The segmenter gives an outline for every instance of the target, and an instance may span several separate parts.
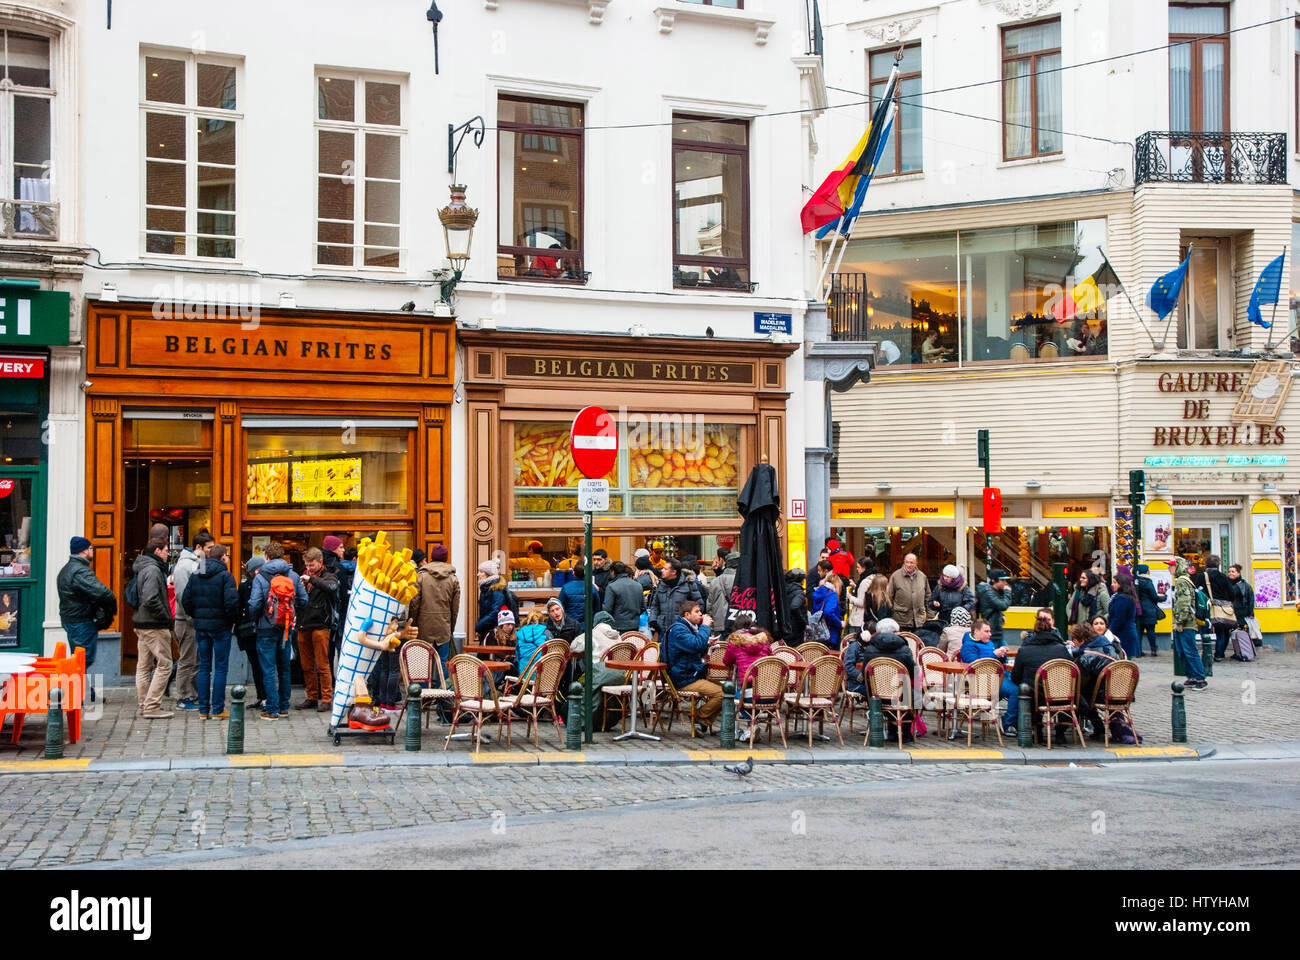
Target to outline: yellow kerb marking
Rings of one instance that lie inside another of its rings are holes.
[[[281,755],[270,755],[271,766],[304,766],[327,765],[344,765],[344,757],[336,754],[285,754]]]
[[[86,770],[91,762],[91,758],[65,758],[67,759],[28,761],[16,761],[0,763],[0,772],[52,772],[76,770]]]
[[[271,765],[271,759],[269,755],[263,754],[246,754],[242,755],[231,755],[227,758],[231,766],[240,767],[262,767]]]
[[[757,761],[783,761],[785,757],[785,752],[777,750],[756,750],[752,751],[742,750],[688,751],[685,752],[689,760],[696,762],[706,762],[715,760],[736,761],[742,761],[750,757]]]
[[[1195,757],[1199,754],[1194,748],[1178,746],[1164,747],[1148,747],[1129,746],[1106,748],[1118,757],[1133,757],[1142,756]]]
[[[471,754],[474,763],[479,764],[530,765],[536,765],[537,761],[536,755],[530,754]]]
[[[535,755],[541,763],[581,763],[586,761],[586,756],[584,752],[542,752]]]
[[[948,748],[946,749],[909,749],[902,751],[914,757],[920,757],[933,760],[938,759],[946,760],[983,759],[1005,759],[1005,754],[998,750],[985,748]]]

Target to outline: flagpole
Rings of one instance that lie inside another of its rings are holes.
[[[1283,278],[1283,274],[1279,274],[1279,290],[1278,295],[1273,301],[1273,307],[1271,315],[1269,336],[1266,344],[1265,351],[1267,353],[1272,350],[1273,337],[1276,324],[1276,316],[1277,304],[1280,299],[1281,286]],[[1283,273],[1285,269],[1285,259],[1287,251],[1287,245],[1284,245],[1282,255],[1282,269]]]
[[[832,238],[819,276],[817,287],[821,292],[823,301],[828,293],[826,285],[828,270],[834,251],[836,243],[839,238],[839,228],[843,221],[843,215],[836,221],[836,227],[832,234]]]
[[[1140,312],[1133,302],[1121,280],[1119,282],[1120,288],[1130,306],[1131,309],[1151,341],[1154,349],[1162,349],[1157,347],[1155,339]],[[1110,263],[1102,247],[1099,244],[1097,248],[1104,261],[1110,268],[1111,272],[1116,276],[1117,282],[1119,279],[1118,274]]]

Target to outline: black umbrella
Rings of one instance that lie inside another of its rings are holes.
[[[768,463],[758,463],[752,470],[738,498],[738,511],[744,519],[740,531],[740,561],[729,601],[729,617],[745,610],[754,613],[756,624],[776,639],[782,639],[787,631],[788,616],[785,602],[781,546],[776,529],[780,506],[780,497],[775,469]]]

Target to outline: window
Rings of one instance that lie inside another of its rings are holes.
[[[674,202],[674,286],[750,290],[748,211],[749,195],[747,122],[738,120],[704,120],[674,114],[673,132]]]
[[[1061,27],[1057,19],[1029,25],[1002,28],[1004,160],[1008,160],[1060,153],[1062,148]]]
[[[184,55],[146,54],[143,66],[143,105],[145,148],[145,253],[227,259],[237,258],[236,209],[237,108],[237,68],[234,62]]]
[[[316,264],[326,266],[401,267],[400,202],[403,139],[401,86],[398,82],[337,74],[317,77],[316,137],[317,141],[317,225]]]
[[[876,176],[886,176],[922,170],[921,71],[921,47],[918,43],[904,46],[895,100],[899,107],[890,143],[885,150],[876,169]],[[869,53],[869,73],[871,108],[874,112],[878,98],[882,96],[893,68],[895,51],[891,49]]]
[[[583,105],[562,102],[534,100],[504,95],[498,98],[499,198],[498,276],[541,280],[584,281],[582,236],[583,212]]]
[[[1222,238],[1208,237],[1185,238],[1179,254],[1180,261],[1188,256],[1188,242],[1191,246],[1191,259],[1181,292],[1175,323],[1177,327],[1176,342],[1180,349],[1227,349],[1232,318],[1231,244]]]
[[[3,178],[5,203],[4,237],[53,237],[57,235],[57,206],[51,203],[53,96],[51,65],[51,42],[48,38],[9,30],[0,30],[0,53],[3,57],[3,79],[0,83],[0,172]],[[21,202],[11,207],[12,200]]]
[[[1220,35],[1228,28],[1228,13],[1225,5],[1187,5],[1171,4],[1169,8],[1170,72],[1170,130],[1199,133],[1229,132],[1229,37]]]

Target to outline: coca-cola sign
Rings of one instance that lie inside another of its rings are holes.
[[[15,480],[11,479],[0,479],[0,500],[10,495],[14,489],[15,484]]]

